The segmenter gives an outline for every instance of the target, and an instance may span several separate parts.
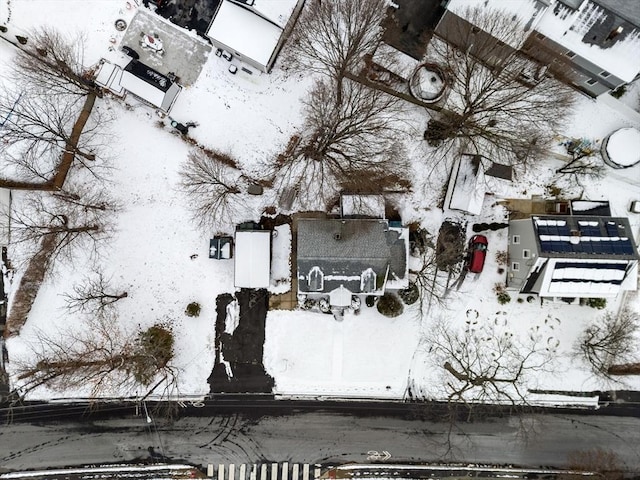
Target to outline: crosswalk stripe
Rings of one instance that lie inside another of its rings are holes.
[[[257,474],[257,466],[255,463],[252,468],[250,476],[250,480],[256,480]]]
[[[239,480],[245,480],[246,469],[246,465],[245,464],[241,464],[239,472]]]
[[[228,468],[229,470],[229,480],[235,480],[235,466],[234,464],[230,464]]]
[[[271,480],[277,480],[278,478],[278,464],[276,463],[272,463],[271,474]]]
[[[295,463],[297,464],[293,464],[292,471],[292,479],[290,480],[298,480],[299,478],[299,464]]]
[[[309,464],[304,464],[303,467],[303,480],[309,480]]]
[[[261,465],[260,480],[267,480],[267,466],[266,464],[263,464]]]
[[[284,462],[282,466],[282,476],[281,480],[288,480],[288,462]]]
[[[314,479],[316,480],[320,479],[321,474],[321,470],[319,466],[317,464],[314,470]],[[234,479],[229,479],[232,480]]]
[[[218,480],[225,480],[225,476],[224,473],[225,469],[225,465],[223,464],[219,464],[218,473]]]

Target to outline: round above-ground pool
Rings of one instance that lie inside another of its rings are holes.
[[[640,162],[640,130],[632,127],[626,127],[617,130],[607,136],[602,143],[601,152],[605,163],[613,168],[621,169],[632,167]]]
[[[446,79],[443,71],[437,64],[425,63],[419,66],[412,75],[409,81],[409,88],[412,95],[417,99],[426,102],[435,102],[439,100],[445,92],[447,85]]]

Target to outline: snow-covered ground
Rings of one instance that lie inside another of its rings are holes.
[[[417,305],[407,307],[401,316],[391,319],[364,305],[359,315],[349,314],[339,323],[330,315],[304,311],[268,311],[263,364],[275,379],[275,393],[294,396],[404,398],[408,384],[416,385],[425,397],[442,398],[442,370],[433,364],[423,342],[437,320],[447,322],[454,328],[466,328],[472,323],[499,326],[524,339],[536,330],[555,357],[553,372],[531,377],[530,388],[569,391],[617,387],[640,389],[640,379],[631,377],[616,386],[595,378],[584,363],[572,354],[577,335],[604,311],[560,303],[518,302],[513,294],[510,302],[500,306],[493,290],[496,283],[504,283],[504,274],[499,274],[496,253],[507,250],[506,230],[488,231],[489,251],[484,272],[476,277],[468,276],[459,289],[451,291],[443,304],[434,303],[423,316]],[[177,189],[177,173],[191,146],[159,125],[156,113],[134,102],[127,108],[118,100],[106,99],[98,104],[113,116],[109,154],[115,166],[109,187],[124,206],[117,219],[117,233],[102,253],[101,264],[116,285],[130,292],[127,298],[119,302],[120,321],[129,328],[149,326],[159,321],[169,323],[176,335],[176,365],[179,369],[179,394],[199,396],[208,392],[207,380],[214,363],[215,298],[220,293],[233,291],[233,261],[208,259],[208,240],[215,233],[198,231],[191,222],[187,202]],[[194,121],[200,125],[189,132],[199,144],[230,153],[246,171],[258,178],[265,176],[265,164],[283,149],[292,134],[302,125],[301,101],[314,78],[276,66],[271,74],[229,74],[227,61],[211,55],[196,84],[182,91],[170,116],[182,122]],[[613,215],[628,216],[637,241],[640,237],[640,216],[627,213],[631,199],[640,199],[640,164],[626,170],[608,170],[605,177],[576,184],[554,174],[563,161],[553,158],[520,173],[514,181],[491,184],[480,216],[465,218],[470,223],[506,221],[506,211],[496,203],[502,198],[547,194],[550,185],[562,189],[564,195],[593,200],[609,199]],[[25,30],[45,24],[57,26],[70,33],[86,32],[88,64],[109,56],[122,35],[113,26],[117,18],[131,19],[137,4],[121,0],[12,0],[12,21]],[[392,198],[406,223],[416,221],[434,235],[445,218],[461,216],[435,208],[447,174],[424,164],[427,147],[421,135],[429,118],[416,106],[406,106],[414,120],[412,141],[407,145],[415,186],[413,195]],[[66,312],[61,295],[92,272],[80,258],[73,266],[63,265],[44,283],[22,334],[6,342],[12,361],[29,356],[29,345],[38,331],[52,332],[82,320]],[[639,125],[607,104],[582,97],[562,136],[601,139],[617,128]],[[272,291],[278,293],[291,287],[287,272],[291,230],[280,226],[273,243]],[[88,392],[52,392],[41,388],[33,392],[32,398],[83,396]],[[607,303],[607,309],[615,312],[623,301],[640,311],[637,293]],[[270,200],[268,192],[248,215],[257,221]],[[0,59],[3,69],[10,61],[12,46],[0,41]],[[203,308],[199,317],[185,316],[186,305],[196,300]],[[20,193],[13,200],[19,205]]]

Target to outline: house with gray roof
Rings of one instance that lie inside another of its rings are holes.
[[[637,78],[640,72],[640,2],[636,0],[487,0],[476,3],[479,7],[500,10],[522,24],[522,42],[517,45],[502,45],[507,56],[516,48],[524,55],[539,64],[540,68],[531,74],[523,71],[523,81],[530,78],[536,80],[547,71],[560,80],[594,98]],[[435,30],[435,34],[453,44],[467,49],[468,45],[459,45],[457,40],[468,37],[459,32],[471,32],[486,35],[481,25],[471,25],[467,7],[475,4],[466,0],[446,0],[445,5],[446,10]]]
[[[408,247],[409,233],[407,228],[391,226],[389,220],[378,218],[342,218],[337,219],[311,218],[297,220],[297,268],[298,294],[314,298],[328,297],[331,307],[350,307],[353,295],[382,296],[387,289],[399,289],[408,287]]]
[[[509,234],[507,287],[523,294],[536,294],[541,297],[568,299],[614,297],[625,291],[638,289],[638,255],[628,219],[619,217],[584,215],[547,215],[509,221]]]

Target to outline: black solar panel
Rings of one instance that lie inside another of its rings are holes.
[[[605,223],[607,224],[605,225],[608,236],[613,237],[618,236],[618,229],[616,223],[610,221]]]

